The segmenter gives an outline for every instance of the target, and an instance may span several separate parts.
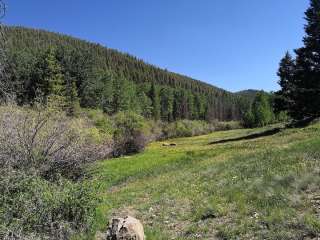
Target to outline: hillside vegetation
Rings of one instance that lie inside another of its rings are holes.
[[[275,130],[271,127],[259,129],[224,131],[198,137],[175,139],[176,147],[165,147],[162,142],[152,143],[145,152],[134,156],[100,162],[91,169],[94,179],[100,187],[100,192],[103,202],[99,208],[100,216],[97,221],[101,229],[105,229],[107,219],[114,213],[128,213],[142,219],[145,225],[148,239],[312,239],[320,235],[319,203],[320,191],[319,163],[320,151],[320,123],[308,127],[296,129]]]
[[[192,79],[188,77],[167,71],[146,63],[137,58],[97,44],[91,43],[71,37],[41,30],[29,29],[21,27],[6,27],[5,31],[7,39],[7,57],[6,72],[8,85],[16,95],[19,104],[28,104],[40,96],[46,96],[53,93],[45,79],[54,79],[62,84],[61,93],[73,103],[73,107],[78,104],[82,107],[99,108],[110,114],[126,110],[132,110],[148,118],[161,119],[165,121],[170,121],[182,119],[188,119],[211,120],[215,119],[224,120],[239,120],[246,102],[241,97],[203,82]]]

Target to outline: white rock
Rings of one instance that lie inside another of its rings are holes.
[[[143,226],[140,221],[135,218],[128,216],[124,218],[114,218],[110,221],[106,236],[106,239],[109,240],[145,240],[145,238]]]

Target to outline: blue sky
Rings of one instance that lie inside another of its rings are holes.
[[[291,50],[302,45],[304,19],[304,12],[308,6],[309,0],[86,0],[4,0],[8,6],[8,10],[5,20],[6,24],[39,28],[67,34],[94,42],[129,53],[143,59],[147,62],[209,83],[231,91],[236,91],[244,89],[263,89],[269,91],[278,89],[276,73],[279,61],[287,50]]]

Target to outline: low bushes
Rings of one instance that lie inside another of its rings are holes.
[[[103,157],[110,152],[110,143],[103,144],[97,143],[94,137],[94,128],[89,126],[85,121],[66,117],[63,113],[52,111],[45,109],[32,110],[28,108],[22,108],[10,106],[0,108],[0,169],[9,168],[18,169],[33,174],[41,176],[49,180],[54,178],[59,174],[65,177],[72,178],[78,178],[82,173],[82,169],[85,164]]]
[[[210,133],[214,131],[228,130],[240,128],[241,127],[239,123],[237,122],[217,122],[219,121],[209,123],[205,121],[187,120],[181,120],[176,122],[175,122],[164,125],[163,130],[163,138],[165,139],[179,137],[188,137],[201,135]]]
[[[217,121],[209,122],[197,120],[181,120],[169,123],[158,121],[147,120],[141,116],[131,111],[120,112],[111,117],[99,110],[86,110],[86,115],[93,123],[103,136],[109,138],[113,138],[113,156],[118,157],[122,155],[137,153],[143,151],[147,143],[151,141],[168,139],[171,138],[196,136],[210,133],[216,131],[236,129],[241,127],[240,123],[235,121],[231,122],[219,122]]]
[[[95,212],[95,206],[97,202],[95,191],[91,186],[81,181],[84,176],[84,167],[89,163],[106,156],[111,150],[110,142],[96,138],[97,129],[84,119],[71,119],[61,112],[43,108],[37,109],[24,108],[15,106],[2,106],[0,110],[0,233],[0,239],[70,239],[72,235],[88,231],[94,218]]]
[[[197,120],[181,120],[169,123],[158,121],[147,120],[135,113],[130,111],[120,112],[111,117],[99,110],[86,110],[86,115],[94,124],[103,136],[113,139],[113,156],[117,157],[123,155],[141,152],[149,141],[162,140],[171,138],[196,136],[210,133],[214,131],[228,130],[241,128],[240,123],[235,121],[227,122],[219,122],[217,121],[209,122]]]
[[[38,176],[27,174],[21,171],[7,170],[0,171],[0,190],[1,194],[0,199],[0,239],[69,239],[73,234],[88,231],[93,222],[97,200],[95,192],[91,185],[88,185],[81,182],[73,182],[69,180],[61,178],[55,182],[50,182]]]
[[[213,131],[214,129],[209,123],[202,121],[198,121],[183,120],[171,123],[170,123],[164,126],[163,130],[165,138],[184,137],[190,137],[192,136],[204,134]]]

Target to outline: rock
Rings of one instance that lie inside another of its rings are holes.
[[[108,229],[106,235],[106,240],[145,240],[145,238],[143,226],[140,221],[135,218],[128,216],[124,218],[114,218],[110,221]]]

